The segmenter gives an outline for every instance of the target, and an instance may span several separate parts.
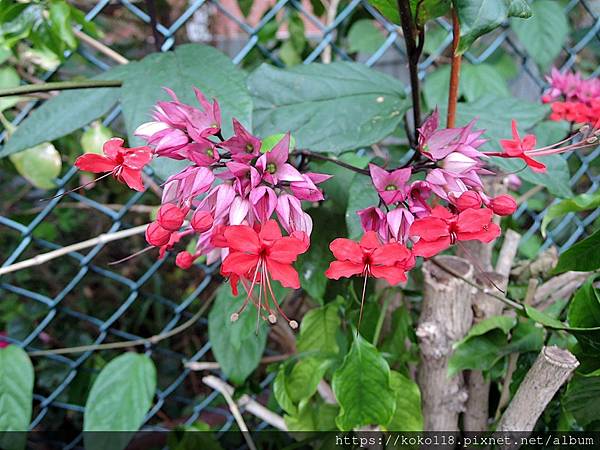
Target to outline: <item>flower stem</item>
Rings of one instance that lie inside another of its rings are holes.
[[[456,9],[453,8],[452,12],[453,34],[452,53],[451,70],[447,114],[447,128],[451,128],[455,127],[456,117],[456,109],[458,96],[460,71],[462,55],[458,54],[457,52],[460,41],[460,27]]]
[[[45,92],[57,90],[67,90],[89,88],[113,88],[122,86],[122,81],[116,80],[82,80],[80,81],[74,81],[54,82],[25,85],[13,88],[4,89],[0,89],[0,97],[6,97],[34,93]]]
[[[297,150],[291,153],[293,155],[298,155],[314,159],[331,162],[335,164],[358,173],[365,175],[371,175],[367,169],[360,168],[345,162],[335,157],[331,157],[324,155],[320,153],[313,152],[309,150]]]
[[[415,133],[414,134],[414,141],[416,141],[416,129],[421,125],[420,97],[420,93],[418,73],[418,63],[423,46],[421,42],[417,47],[414,33],[415,29],[410,5],[408,0],[397,0],[397,4],[401,22],[407,53],[411,87],[411,91],[413,107],[413,117]]]
[[[378,344],[384,321],[389,305],[391,299],[391,295],[384,293],[385,298],[379,315],[374,334],[372,341],[372,344],[376,347]]]

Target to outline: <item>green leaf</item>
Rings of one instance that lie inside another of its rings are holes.
[[[35,146],[44,142],[51,141],[68,134],[84,126],[108,112],[118,101],[120,93],[120,88],[93,88],[66,91],[46,101],[38,108],[33,111],[19,126],[8,142],[0,151],[0,157],[4,157],[9,155]],[[95,80],[117,80],[122,78],[125,72],[129,69],[131,64],[123,66],[118,66],[92,79]]]
[[[525,2],[521,0],[456,0],[454,3],[457,9],[460,25],[460,42],[458,50],[459,53],[464,53],[478,37],[488,33],[504,23],[509,16],[513,16],[521,18],[529,18],[531,14]]]
[[[507,316],[493,316],[482,321],[476,324],[471,328],[466,336],[460,341],[454,344],[455,348],[466,342],[474,337],[483,335],[494,329],[500,329],[504,334],[508,334],[513,327],[517,324],[516,318]]]
[[[533,307],[523,303],[525,310],[526,315],[533,320],[549,328],[556,329],[567,329],[567,327],[560,321],[537,309]]]
[[[421,396],[419,387],[414,381],[398,372],[391,370],[391,387],[394,393],[396,404],[395,412],[391,421],[384,427],[388,431],[417,432],[423,431],[423,418],[421,406]]]
[[[34,378],[34,370],[28,355],[19,347],[10,345],[0,350],[0,447],[9,450],[19,450],[25,448],[26,440],[26,435],[19,433],[10,433],[17,431],[28,431],[32,412],[32,402]]]
[[[336,355],[339,351],[339,347],[336,338],[337,333],[341,323],[338,312],[339,306],[339,302],[334,302],[319,308],[312,309],[306,313],[301,322],[299,335],[297,339],[297,349],[299,353],[310,352],[317,352],[326,355]]]
[[[595,209],[600,206],[600,191],[593,194],[582,194],[572,198],[564,200],[549,207],[546,211],[543,218],[541,226],[541,232],[544,237],[546,236],[546,229],[548,224],[554,219],[558,217],[561,217],[570,212],[577,212]]]
[[[400,24],[400,16],[398,10],[397,2],[394,0],[369,0],[369,3],[373,5],[384,17],[392,23],[396,24]]]
[[[340,412],[336,419],[337,426],[344,431],[367,425],[385,425],[391,421],[396,407],[396,400],[392,392],[390,370],[386,361],[376,348],[359,335],[355,335],[352,346],[341,367],[336,370],[333,376],[332,387],[340,407]]]
[[[459,96],[463,96],[468,101],[474,101],[482,97],[492,95],[499,97],[506,97],[510,95],[505,79],[503,77],[494,66],[487,64],[471,65],[473,64],[462,64],[459,88]],[[424,97],[429,107],[433,108],[438,105],[443,105],[447,104],[448,92],[448,88],[450,77],[450,65],[444,65],[433,72],[427,77],[423,91]]]
[[[315,357],[308,357],[300,360],[294,365],[290,373],[286,378],[286,386],[291,401],[296,404],[313,396],[317,390],[317,386],[323,377],[330,363]]]
[[[236,322],[231,322],[231,315],[239,310],[247,296],[245,292],[236,297],[232,296],[229,286],[224,284],[220,287],[214,304],[208,317],[208,325],[209,337],[215,358],[220,365],[225,376],[235,383],[240,384],[252,373],[259,363],[265,347],[268,330],[268,325],[261,319],[258,324],[258,334],[256,334],[257,329],[256,312],[252,306],[240,316]]]
[[[362,19],[354,22],[348,33],[348,50],[351,52],[359,52],[367,54],[375,53],[385,42],[386,39],[380,28],[378,28],[376,20]]]
[[[58,38],[66,44],[68,48],[72,50],[76,48],[78,44],[77,40],[74,35],[71,23],[71,9],[67,3],[63,0],[51,0],[49,8],[49,17],[52,31],[56,34]]]
[[[578,242],[560,255],[558,263],[553,272],[557,274],[569,271],[593,271],[600,268],[600,253],[598,249],[600,245],[600,229],[587,238]]]
[[[55,180],[61,172],[62,162],[60,155],[54,146],[49,141],[18,153],[10,155],[10,159],[19,174],[29,181],[35,187],[41,189],[51,189],[56,186]]]
[[[262,64],[249,78],[248,82],[255,104],[254,115],[256,132],[263,135],[293,130],[299,148],[308,148],[314,151],[325,151],[337,153],[358,148],[376,143],[394,131],[410,104],[405,97],[402,84],[397,80],[360,64],[344,62],[329,64],[312,64],[299,66],[285,70]]]
[[[276,400],[280,407],[287,413],[293,415],[297,413],[297,408],[291,399],[290,395],[287,388],[286,381],[286,364],[281,364],[276,375],[273,386],[273,393]]]
[[[272,150],[278,142],[279,143],[284,137],[286,133],[278,133],[266,137],[262,140],[261,147],[261,152],[265,153]],[[291,134],[290,136],[289,150],[292,151],[296,146],[295,138]]]
[[[563,407],[574,416],[579,425],[585,426],[596,420],[600,417],[600,403],[597,398],[600,398],[600,374],[593,376],[584,376],[576,373],[569,382],[567,389],[561,400]]]
[[[579,330],[570,330],[576,337],[578,341],[584,348],[592,350],[597,353],[600,349],[600,294],[593,285],[599,276],[593,274],[582,286],[576,293],[569,307],[567,317],[570,326]]]
[[[337,405],[328,404],[319,399],[318,400],[309,402],[303,402],[300,406],[298,411],[292,415],[285,415],[284,418],[288,430],[297,432],[330,431],[337,430],[335,422],[335,418],[338,413],[338,409]],[[320,449],[330,448],[323,443]]]
[[[99,121],[95,121],[90,126],[82,135],[80,139],[80,143],[84,153],[90,153],[103,154],[103,144],[112,137],[114,136],[113,132]]]
[[[548,0],[536,0],[532,5],[533,17],[525,22],[516,20],[511,23],[512,28],[529,55],[543,70],[547,69],[554,60],[560,53],[569,33],[569,26],[567,16],[560,2]]]
[[[12,67],[2,67],[0,70],[0,89],[5,89],[17,87],[20,85],[20,78],[16,70]],[[1,112],[14,106],[20,101],[20,97],[0,97],[0,112]]]
[[[84,441],[86,450],[123,449],[143,423],[145,417],[151,406],[156,389],[156,371],[153,361],[146,355],[130,352],[119,356],[108,363],[102,370],[94,382],[87,399],[84,417],[84,432],[99,431],[127,431],[131,433],[90,433],[84,434]]]
[[[349,188],[349,195],[348,204],[346,212],[346,223],[348,231],[348,237],[351,239],[358,239],[364,232],[357,211],[361,210],[370,206],[378,205],[379,197],[371,182],[371,178],[360,174],[355,174],[352,182]]]
[[[157,101],[170,99],[162,88],[166,86],[173,90],[182,102],[192,105],[198,105],[191,87],[197,87],[209,98],[216,98],[221,108],[223,133],[226,137],[232,133],[231,118],[235,117],[246,127],[251,128],[252,101],[247,91],[244,72],[235,66],[227,56],[212,47],[196,44],[187,44],[176,47],[176,51],[150,55],[134,65],[125,74],[122,88],[122,99],[123,113],[129,137],[129,142],[132,146],[140,145],[144,142],[133,134],[136,128],[150,119],[151,109]],[[163,158],[156,161],[153,167],[161,178],[165,178],[184,166],[180,163]]]

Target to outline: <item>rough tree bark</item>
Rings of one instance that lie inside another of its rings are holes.
[[[464,415],[464,430],[474,432],[488,430],[490,380],[486,380],[481,371],[470,371],[467,375],[467,382],[468,398]],[[505,235],[496,266],[496,272],[490,272],[479,274],[476,278],[479,284],[494,290],[494,284],[504,291],[507,286],[511,268],[516,255],[521,235],[509,229]],[[474,322],[479,322],[493,316],[501,315],[504,305],[496,299],[478,291],[473,299]]]
[[[448,378],[448,361],[451,355],[453,344],[465,336],[472,324],[472,309],[471,305],[473,288],[463,281],[451,275],[430,261],[423,264],[424,282],[424,295],[422,309],[416,333],[420,341],[421,361],[418,372],[418,379],[422,397],[424,421],[424,429],[430,431],[458,431],[458,423],[459,413],[464,410],[467,395],[462,374]],[[473,280],[473,268],[469,262],[461,258],[453,256],[438,256],[436,260],[460,274],[467,280]]]
[[[554,346],[543,348],[535,362],[525,377],[498,424],[497,431],[532,431],[538,419],[555,394],[579,364],[575,356],[567,350]]]

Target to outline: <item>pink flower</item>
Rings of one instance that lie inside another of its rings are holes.
[[[292,192],[299,200],[306,201],[312,201],[314,202],[323,200],[324,198],[322,191],[316,185],[328,180],[332,175],[308,172],[309,173],[302,174],[303,180],[301,181],[294,181],[289,184]]]
[[[234,118],[233,121],[234,136],[223,142],[222,147],[229,151],[233,160],[246,163],[252,160],[260,155],[261,140],[251,134]]]
[[[261,181],[261,177],[257,169],[249,164],[233,161],[226,163],[228,171],[223,174],[222,177],[230,177],[234,179],[233,186],[238,195],[244,196],[248,195],[250,191],[258,186]]]
[[[276,210],[277,216],[282,227],[290,234],[296,231],[304,232],[308,236],[310,236],[313,226],[312,217],[302,210],[300,199],[288,194],[280,194],[277,200],[277,205]]]
[[[273,185],[279,184],[280,181],[297,182],[301,182],[305,181],[304,177],[292,165],[287,162],[289,156],[290,134],[286,133],[279,143],[276,144],[271,151],[265,153],[257,159],[256,166],[264,180]]]
[[[467,209],[476,209],[482,207],[482,198],[477,192],[473,191],[465,191],[460,196],[456,197],[453,195],[449,196],[449,199],[459,211],[463,211]]]
[[[216,162],[221,158],[214,144],[207,140],[203,139],[203,140],[189,144],[186,148],[187,152],[187,159],[199,166],[207,167]]]
[[[214,221],[213,217],[210,212],[197,209],[192,217],[190,224],[193,229],[198,233],[203,233],[211,229],[213,225]]]
[[[410,228],[415,219],[412,213],[407,208],[399,207],[387,213],[386,218],[389,231],[394,240],[400,244],[404,244],[408,241]]]
[[[265,186],[260,186],[253,189],[250,193],[249,198],[254,215],[260,223],[264,223],[269,220],[277,205],[277,195],[272,188]]]
[[[234,188],[229,183],[222,183],[212,188],[198,205],[196,209],[210,212],[216,222],[224,217],[228,216],[229,210],[236,196]]]
[[[190,205],[193,199],[203,193],[208,191],[215,179],[211,170],[205,167],[193,166],[189,166],[180,172],[168,178],[164,188],[162,202],[165,203],[175,203],[181,205]]]
[[[407,200],[411,213],[417,217],[428,216],[431,209],[427,203],[432,191],[430,184],[426,181],[416,180],[410,186]]]
[[[229,212],[229,225],[239,225],[246,221],[253,224],[253,220],[249,220],[250,204],[248,200],[243,198],[239,196],[236,196],[231,205]]]
[[[397,169],[391,172],[389,172],[373,164],[369,164],[369,169],[372,181],[383,201],[384,201],[387,205],[406,200],[406,189],[408,180],[411,174],[411,168]]]
[[[357,215],[359,216],[363,230],[366,232],[372,231],[377,232],[384,242],[388,242],[388,226],[386,216],[381,209],[373,206],[357,211]]]

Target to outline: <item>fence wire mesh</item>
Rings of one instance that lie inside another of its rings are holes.
[[[1,301],[6,305],[19,304],[34,318],[30,326],[18,324],[9,330],[7,339],[31,351],[46,347],[52,329],[68,330],[76,344],[99,344],[112,341],[142,338],[139,322],[150,311],[161,319],[154,335],[167,332],[191,317],[213,282],[213,267],[202,267],[195,276],[198,281],[183,292],[169,287],[175,271],[165,266],[165,259],[125,268],[105,264],[112,259],[103,242],[84,251],[71,253],[46,265],[3,276],[0,282]],[[236,64],[246,65],[252,53],[273,64],[283,66],[278,50],[273,51],[259,40],[259,32],[276,16],[292,9],[303,18],[313,48],[303,63],[319,62],[327,52],[332,52],[334,60],[352,60],[358,57],[348,54],[337,38],[355,14],[376,20],[385,32],[385,42],[371,54],[360,54],[357,60],[400,78],[408,87],[405,49],[400,29],[390,23],[366,1],[354,0],[342,3],[335,15],[326,22],[313,14],[309,1],[281,0],[267,7],[256,25],[249,25],[233,1],[193,0],[170,24],[158,22],[151,30],[151,17],[139,2],[102,0],[87,12],[86,20],[100,22],[109,8],[113,15],[116,9],[148,25],[146,31],[158,38],[161,51],[168,51],[194,34],[204,37],[230,55]],[[159,372],[159,387],[152,407],[145,420],[145,429],[155,429],[174,410],[189,424],[200,418],[218,424],[223,432],[233,426],[233,419],[221,403],[218,393],[198,387],[198,376],[182,365],[182,361],[200,361],[211,359],[209,340],[190,339],[184,348],[171,348],[169,339],[158,345],[146,344],[145,351],[154,358]],[[93,199],[93,194],[69,194],[45,203],[27,224],[14,217],[0,216],[0,227],[9,244],[2,250],[4,267],[44,251],[57,249],[77,241],[73,235],[58,235],[52,240],[40,238],[35,233],[52,217],[60,219],[61,205],[76,202],[89,229],[77,233],[78,240],[88,239],[102,233],[126,229],[134,223],[136,206],[157,203],[150,193],[133,193],[125,204],[113,208]],[[35,387],[33,429],[52,429],[66,422],[74,424],[73,429],[81,429],[85,394],[77,391],[96,372],[97,358],[109,359],[117,353],[87,351],[72,355],[47,355],[37,359],[38,372],[47,373]],[[543,75],[505,25],[485,38],[485,46],[465,54],[471,64],[487,62],[500,47],[510,54],[519,67],[511,88],[515,95],[537,100],[545,85]],[[572,0],[565,5],[565,13],[585,25],[563,49],[558,61],[561,69],[576,68],[585,52],[598,53],[600,48],[600,5],[596,1]],[[586,234],[600,213],[599,209],[584,217],[571,213],[551,224],[540,249],[555,245],[562,251]],[[600,153],[600,147],[591,152],[567,154],[574,193],[595,192],[600,181],[595,160]],[[424,58],[419,67],[419,77],[424,80],[440,63],[451,44],[451,24],[442,17],[434,26],[445,32],[437,47]],[[538,206],[526,201],[517,209],[516,220],[528,227],[522,240],[540,239],[540,224],[548,205]],[[114,63],[82,44],[68,59],[79,56],[97,73],[106,70]],[[102,299],[93,298],[99,287],[111,294],[112,301],[92,315],[77,310],[77,300],[81,295],[91,297],[99,306]],[[73,167],[57,182],[59,194],[72,187],[76,171]],[[213,36],[205,23],[211,20],[227,24],[227,37]],[[66,448],[77,448],[82,442],[82,435],[74,431],[66,440]],[[32,100],[15,119],[17,125],[41,102]],[[262,396],[272,380],[268,375],[255,388],[255,395]],[[118,107],[104,118],[104,124],[118,123],[120,111]],[[197,336],[206,336],[207,319],[201,319],[194,331]],[[92,338],[82,342],[78,337],[83,331]],[[267,425],[248,418],[255,428]],[[44,289],[29,290],[33,281]],[[48,275],[58,281],[45,286]],[[49,80],[60,68],[44,76]],[[143,245],[141,239],[126,246]],[[597,66],[592,75],[600,74]]]

